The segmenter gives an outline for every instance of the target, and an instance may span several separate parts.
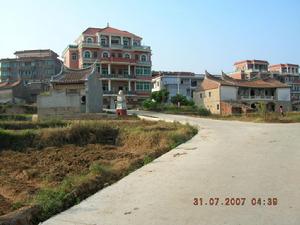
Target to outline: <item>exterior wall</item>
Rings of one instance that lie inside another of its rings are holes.
[[[86,112],[89,113],[97,113],[102,111],[103,104],[102,100],[103,94],[102,86],[102,82],[97,78],[95,72],[88,77],[88,81],[86,83],[86,91],[85,89],[86,95]]]
[[[215,114],[219,114],[221,113],[220,102],[220,88],[215,88],[217,89],[213,89],[201,91],[196,91],[193,98],[195,102],[196,105],[200,107],[203,107],[211,111],[211,113]],[[201,96],[202,93],[202,98]]]
[[[220,92],[221,96],[221,100],[224,101],[233,101],[237,100],[237,89],[236,87],[226,86],[221,86]]]
[[[289,101],[291,100],[290,89],[291,88],[277,88],[276,92],[278,101]]]
[[[42,118],[50,116],[62,116],[71,114],[77,114],[81,112],[82,110],[81,102],[81,98],[79,94],[68,94],[67,95],[65,91],[59,91],[53,90],[50,95],[47,96],[43,95],[39,95],[37,99],[37,103],[38,113],[39,118]]]

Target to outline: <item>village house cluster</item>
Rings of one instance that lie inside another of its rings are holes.
[[[144,100],[150,97],[152,91],[169,90],[169,98],[178,94],[184,95],[190,100],[194,100],[197,106],[205,108],[216,114],[224,115],[255,111],[258,103],[264,102],[269,111],[277,111],[280,107],[287,111],[300,110],[300,86],[299,65],[291,64],[283,64],[269,65],[268,61],[258,60],[245,60],[234,63],[234,71],[226,74],[222,72],[218,75],[210,75],[207,71],[203,74],[197,74],[190,72],[182,72],[152,71],[151,47],[142,45],[142,37],[129,32],[113,28],[108,25],[104,28],[88,28],[79,35],[74,44],[68,45],[62,54],[63,62],[59,59],[57,54],[51,50],[37,50],[17,51],[14,58],[0,60],[0,104],[33,103],[37,102],[40,111],[45,116],[53,114],[69,114],[101,112],[103,108],[115,109],[118,92],[122,90],[126,98],[128,108],[138,107]]]

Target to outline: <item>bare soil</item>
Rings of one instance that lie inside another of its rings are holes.
[[[116,173],[122,176],[126,174],[128,170],[137,159],[142,159],[148,155],[153,155],[158,156],[169,150],[172,143],[168,135],[175,131],[177,135],[187,135],[189,139],[192,134],[184,134],[190,129],[183,125],[174,124],[166,125],[168,123],[158,122],[133,121],[127,124],[122,121],[119,126],[127,128],[127,131],[121,132],[117,145],[89,144],[85,146],[65,145],[61,147],[49,147],[41,149],[28,149],[21,152],[9,150],[0,152],[0,216],[12,211],[22,206],[30,204],[39,190],[45,187],[54,187],[60,184],[67,177],[87,174],[94,163],[107,166]]]

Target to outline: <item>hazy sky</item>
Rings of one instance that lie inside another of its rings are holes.
[[[199,73],[203,73],[205,69],[213,73],[218,73],[222,70],[227,71],[232,71],[232,66],[235,61],[246,59],[267,59],[271,64],[278,63],[293,63],[300,64],[300,1],[296,0],[164,0],[44,0],[30,0],[22,1],[10,0],[8,1],[1,1],[0,20],[1,33],[0,38],[0,58],[13,57],[13,53],[17,50],[50,48],[60,55],[66,46],[71,43],[88,27],[105,27],[108,21],[112,27],[131,32],[143,37],[143,44],[152,46],[152,54],[153,70],[189,71]]]

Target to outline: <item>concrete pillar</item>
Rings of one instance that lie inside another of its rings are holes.
[[[129,79],[128,84],[128,91],[131,91],[131,81]]]
[[[111,80],[108,80],[108,91],[111,91]]]
[[[110,76],[111,72],[111,64],[108,64],[108,73]]]
[[[123,36],[121,36],[121,44],[122,46],[124,42],[123,41]]]
[[[111,35],[109,35],[108,38],[108,46],[111,47]]]
[[[133,38],[131,38],[131,46],[133,46]]]
[[[130,65],[128,65],[128,75],[132,74],[131,73],[130,69]]]
[[[100,76],[102,73],[102,64],[101,63],[99,64],[100,70]]]

